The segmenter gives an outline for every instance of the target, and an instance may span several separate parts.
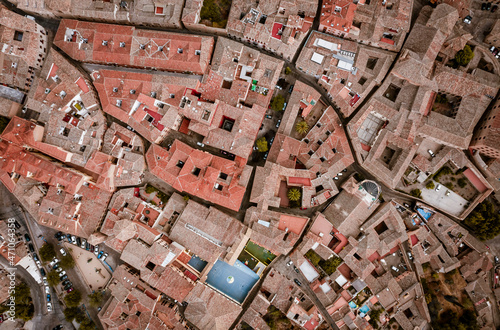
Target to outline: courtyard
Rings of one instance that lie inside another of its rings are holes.
[[[111,277],[111,275],[104,264],[100,261],[94,253],[87,251],[76,246],[65,242],[64,245],[66,250],[70,252],[74,259],[78,268],[84,279],[87,284],[91,290],[99,290],[105,287]]]

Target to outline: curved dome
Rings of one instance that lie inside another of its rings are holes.
[[[366,180],[362,182],[361,185],[365,191],[366,191],[372,196],[376,199],[379,197],[381,191],[380,186],[375,182],[370,180]]]

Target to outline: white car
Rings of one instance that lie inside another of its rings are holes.
[[[97,256],[99,253],[99,246],[97,245],[95,245],[94,250],[94,254]]]
[[[428,153],[432,156],[430,157],[435,157],[435,153],[430,149],[428,149]]]
[[[76,238],[73,234],[73,236],[71,236],[71,243],[75,245],[76,245]]]
[[[56,258],[54,258],[49,264],[50,267],[52,267],[57,263],[60,261]]]
[[[45,286],[48,286],[48,282],[46,277],[43,277],[43,282]]]
[[[87,248],[86,247],[86,239],[82,238],[81,246],[79,246],[83,249]]]
[[[46,294],[50,294],[50,290],[48,286],[45,286],[45,290]]]
[[[52,310],[52,304],[49,302],[47,302],[47,308],[48,312],[51,312]]]
[[[441,185],[439,184],[438,184],[435,189],[435,191],[439,191],[441,189]]]
[[[67,274],[66,273],[64,270],[60,272],[59,275],[61,277]]]
[[[101,259],[101,261],[105,261],[106,257],[107,259],[108,253],[104,253],[104,254]]]
[[[40,268],[42,267],[40,260],[36,260],[35,262],[39,269]]]
[[[60,252],[63,256],[66,256],[67,255],[66,251],[62,248],[61,247]]]
[[[291,266],[293,263],[291,260],[287,263],[287,266]]]

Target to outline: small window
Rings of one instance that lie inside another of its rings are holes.
[[[222,191],[223,187],[223,186],[217,183],[214,185],[214,188],[220,191]]]
[[[199,55],[197,56],[201,55],[201,50],[195,50],[195,55]]]
[[[183,49],[182,48],[178,48],[177,53],[182,54],[183,53]]]
[[[359,81],[357,82],[362,86],[366,83],[367,79],[365,77],[361,77]]]
[[[156,98],[157,94],[157,93],[153,91],[153,92],[150,93],[150,95],[152,98]]]
[[[15,31],[14,36],[14,40],[18,41],[22,41],[23,37],[23,32],[17,31]]]
[[[332,152],[335,153],[337,153],[337,149],[336,148],[332,148]]]
[[[359,261],[361,260],[361,257],[356,253],[355,252],[353,256]]]
[[[306,138],[305,140],[304,138],[304,142],[307,144],[309,144],[310,140],[309,142],[309,139]]]
[[[323,141],[322,140],[318,140],[317,143],[317,144],[321,146],[323,143]]]
[[[118,92],[118,87],[113,87],[113,92],[116,93]]]
[[[136,316],[140,316],[141,314],[140,310],[139,312],[138,310],[136,313]]]
[[[228,175],[222,172],[221,172],[219,176],[220,179],[225,180],[227,179]]]
[[[120,42],[120,45],[118,45],[122,48],[124,48],[126,44],[124,43],[126,42]]]
[[[321,162],[325,162],[326,160],[326,158],[324,157],[322,157],[320,158]]]
[[[210,117],[211,113],[211,111],[206,109],[205,109],[203,114],[202,117],[203,120],[208,121]]]
[[[116,106],[119,107],[121,107],[122,103],[122,100],[117,100],[116,102]]]
[[[146,266],[146,268],[152,271],[153,271],[156,266],[154,263],[150,262],[148,262]]]
[[[130,92],[131,95],[133,95],[137,92],[136,91],[135,89],[131,89]]]
[[[158,51],[163,52],[164,47],[163,46],[159,46],[158,49]]]
[[[175,98],[175,94],[171,93],[170,93],[169,97],[171,98]]]
[[[180,160],[179,160],[176,165],[178,167],[182,169],[184,165],[184,162]]]
[[[195,167],[194,167],[192,171],[192,174],[195,176],[199,176],[199,175],[201,171],[199,168]]]
[[[107,40],[103,40],[102,43],[103,46],[107,46],[108,45],[108,41]]]
[[[308,155],[311,156],[314,154],[314,151],[310,150],[309,149]]]

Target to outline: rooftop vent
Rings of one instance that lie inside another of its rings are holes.
[[[126,42],[120,42],[120,44],[119,44],[121,48],[124,48],[126,44],[124,43]]]
[[[195,55],[201,55],[201,50],[195,50]]]
[[[140,47],[140,49],[144,50],[145,49],[145,45],[143,44],[141,44]]]
[[[103,40],[102,43],[103,46],[107,46],[108,45],[108,41],[107,40]]]
[[[177,52],[180,54],[184,53],[183,52],[183,49],[182,48],[178,48]]]
[[[130,95],[131,93],[132,95],[136,93],[136,90],[135,89],[131,89],[130,91]]]
[[[113,87],[113,91],[114,93],[118,92],[118,87]]]
[[[175,98],[175,94],[171,93],[170,96],[170,98]]]
[[[116,105],[117,107],[121,107],[122,103],[122,100],[117,100]]]
[[[49,94],[51,90],[52,89],[46,88],[45,90],[45,94]]]
[[[150,95],[152,98],[156,98],[157,94],[157,93],[153,91],[153,92],[150,93]]]
[[[159,46],[158,49],[158,50],[162,52],[164,48],[163,46]]]

